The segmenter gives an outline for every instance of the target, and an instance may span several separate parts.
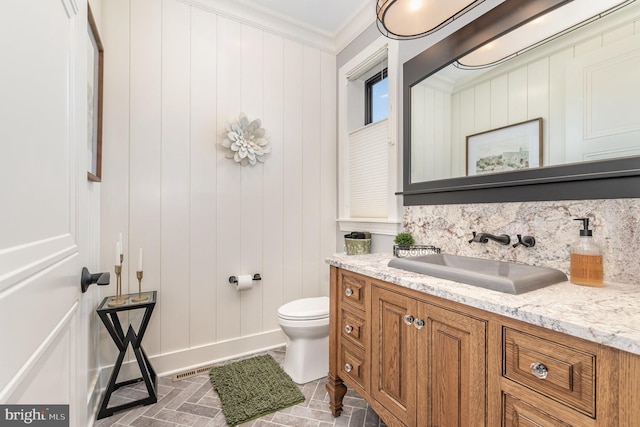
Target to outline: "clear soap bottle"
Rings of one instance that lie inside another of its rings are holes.
[[[597,287],[603,286],[603,256],[602,249],[594,242],[592,230],[589,230],[589,218],[580,218],[575,220],[583,222],[583,228],[580,232],[580,239],[570,247],[570,282],[574,284],[586,286]]]

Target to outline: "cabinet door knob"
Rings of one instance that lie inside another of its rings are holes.
[[[350,325],[346,325],[345,327],[345,331],[348,335],[349,334],[353,331],[353,327]]]
[[[533,375],[540,379],[544,379],[547,377],[548,373],[548,369],[545,364],[539,363],[532,363],[530,366],[531,372]]]
[[[351,364],[347,363],[344,368],[347,373],[352,372],[350,371],[354,368],[353,367]]]
[[[345,293],[346,296],[349,297],[353,295],[353,290],[349,288],[346,288]]]
[[[404,317],[404,321],[406,325],[411,325],[414,321],[414,317],[411,315],[405,315]]]
[[[418,319],[415,320],[414,325],[418,330],[423,328],[425,323],[423,320],[418,318]]]

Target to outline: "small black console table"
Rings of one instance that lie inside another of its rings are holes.
[[[119,354],[115,364],[96,419],[101,419],[112,415],[116,412],[140,405],[147,405],[157,402],[157,376],[141,344],[145,332],[156,303],[157,291],[151,291],[140,294],[136,293],[128,295],[106,297],[97,309],[97,313],[104,324],[111,337],[119,350]],[[108,407],[112,393],[120,387],[144,381],[149,396],[145,398],[115,406]],[[129,344],[130,344],[137,360],[142,377],[117,383],[117,379]],[[119,311],[144,310],[142,320],[138,332],[134,331],[133,327],[130,323],[125,334],[118,316]]]

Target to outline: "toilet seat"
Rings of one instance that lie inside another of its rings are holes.
[[[278,317],[287,320],[312,320],[328,318],[329,314],[329,298],[325,296],[321,297],[305,298],[292,301],[281,306],[278,310]]]

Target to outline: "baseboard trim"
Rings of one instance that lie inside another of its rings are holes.
[[[149,357],[151,363],[159,377],[164,377],[231,359],[276,348],[286,344],[286,337],[279,328],[278,329],[257,334],[231,339],[202,346]],[[136,360],[133,358],[123,364],[119,376],[119,381],[140,377],[140,372]],[[104,392],[114,365],[109,365],[102,368],[100,372],[100,383],[102,387],[100,395]]]

